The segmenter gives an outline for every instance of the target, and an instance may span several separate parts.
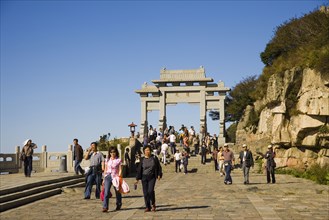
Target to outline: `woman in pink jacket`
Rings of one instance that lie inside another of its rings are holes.
[[[121,166],[122,162],[120,158],[119,157],[119,153],[116,147],[110,147],[108,152],[108,156],[105,161],[104,174],[104,182],[103,180],[104,188],[104,195],[103,208],[103,212],[107,212],[108,211],[108,207],[110,195],[110,189],[112,185],[112,180],[117,177],[121,177],[122,173]],[[121,195],[115,187],[116,199],[116,210],[120,210],[122,205],[122,197]]]

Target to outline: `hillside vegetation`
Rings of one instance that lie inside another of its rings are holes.
[[[263,98],[266,93],[269,78],[275,73],[282,78],[285,71],[298,66],[300,69],[309,68],[314,69],[321,73],[324,77],[329,77],[329,11],[324,11],[316,10],[299,18],[293,18],[277,27],[274,32],[274,36],[266,46],[264,51],[260,55],[262,61],[265,65],[262,73],[259,77],[251,76],[244,79],[232,88],[226,101],[227,106],[226,111],[226,120],[236,122],[240,120],[247,105],[252,105],[255,101]],[[287,107],[294,110],[295,99],[298,91],[301,78],[299,77],[292,91],[288,100]],[[214,112],[211,112],[211,117],[214,118]],[[255,120],[257,123],[257,116]]]
[[[256,89],[252,95],[258,98],[258,99],[264,97],[266,90],[269,77],[274,74],[281,74],[285,71],[294,67],[307,68],[315,69],[323,75],[329,75],[329,15],[328,11],[317,10],[298,18],[293,18],[279,26],[276,29],[273,37],[267,45],[264,51],[260,55],[262,62],[266,65],[261,76],[259,77]]]
[[[257,100],[262,100],[266,94],[270,77],[276,74],[276,78],[283,78],[285,71],[294,68],[299,70],[293,82],[288,89],[288,96],[285,104],[288,110],[287,117],[289,117],[296,114],[296,110],[297,96],[301,85],[303,69],[308,68],[313,69],[320,73],[323,79],[329,81],[329,8],[323,6],[321,10],[315,10],[299,18],[293,18],[276,27],[272,38],[267,44],[264,50],[260,55],[260,57],[265,66],[262,73],[259,77],[251,76],[243,79],[233,87],[226,100],[226,113],[225,117],[226,121],[231,121],[236,123],[240,121],[243,115],[245,110],[248,105],[253,106]],[[253,108],[247,126],[257,126],[259,119],[259,115],[262,109],[255,112]],[[231,140],[235,140],[234,132],[236,128],[236,124],[232,124],[234,125],[227,134]],[[218,120],[218,112],[211,111],[210,116],[214,120]],[[275,105],[279,103],[267,103],[267,105]]]

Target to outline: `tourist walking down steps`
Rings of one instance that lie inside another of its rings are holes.
[[[96,142],[92,142],[90,147],[85,155],[84,159],[86,160],[90,160],[90,168],[88,172],[86,174],[86,185],[85,190],[84,199],[90,199],[93,184],[95,183],[96,185],[95,197],[98,199],[100,198],[101,185],[102,177],[102,164],[104,160],[104,157],[102,153],[98,151]]]
[[[156,181],[157,179],[159,181],[162,176],[162,169],[159,161],[157,157],[153,155],[151,155],[151,148],[148,144],[148,146],[144,147],[144,157],[141,158],[141,162],[137,168],[137,172],[135,185],[137,185],[140,179],[142,181],[142,185],[144,198],[145,206],[146,207],[145,212],[153,211],[155,212],[156,211],[156,207],[155,192],[154,190]]]
[[[244,184],[249,184],[249,173],[250,167],[252,167],[254,166],[254,162],[253,157],[251,152],[248,148],[246,144],[243,144],[242,149],[243,147],[243,151],[240,152],[239,156],[241,168],[242,168],[244,177]]]
[[[107,212],[109,207],[110,189],[111,188],[113,179],[117,178],[122,176],[122,171],[121,167],[122,163],[120,158],[119,157],[119,153],[117,148],[112,146],[111,146],[108,151],[108,156],[104,164],[104,178],[103,182],[104,186],[104,195],[103,208],[103,212]],[[122,198],[121,193],[119,193],[117,189],[114,187],[116,195],[116,210],[120,210],[122,205]]]
[[[233,169],[234,165],[234,156],[233,152],[229,150],[228,145],[229,144],[224,144],[224,152],[223,150],[224,163],[225,175],[224,184],[228,184],[228,185],[232,184],[231,171]]]
[[[180,173],[181,172],[181,168],[180,167],[182,158],[182,154],[180,153],[178,149],[177,148],[175,155],[174,153],[175,165],[175,170],[176,174],[178,169]]]
[[[83,149],[79,143],[78,144],[78,139],[75,138],[73,141],[74,146],[73,148],[73,152],[74,168],[75,174],[78,175],[79,173],[79,172],[83,175],[84,175],[84,171],[80,165],[82,161],[83,157]]]
[[[217,156],[218,169],[220,173],[221,178],[224,174],[225,175],[224,169],[223,165],[224,167],[224,162],[223,151],[223,147],[220,146],[219,149]]]
[[[274,159],[276,155],[275,151],[275,147],[274,150],[272,144],[271,144],[267,146],[268,150],[264,155],[262,152],[258,152],[258,151],[255,153],[259,154],[266,159],[266,166],[265,164],[266,172],[267,182],[268,184],[271,183],[271,179],[273,184],[276,183],[275,174],[275,170],[276,164]]]
[[[275,170],[276,164],[274,160],[276,154],[274,150],[272,145],[268,145],[268,150],[265,155],[265,159],[267,159],[266,164],[267,184],[268,183],[270,183],[272,178],[272,183],[274,184],[276,182],[275,177]]]

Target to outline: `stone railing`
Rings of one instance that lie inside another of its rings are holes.
[[[68,152],[47,152],[47,147],[45,144],[42,148],[41,153],[33,153],[33,162],[32,166],[33,168],[33,172],[57,172],[61,171],[60,167],[65,161],[66,163],[65,172],[74,172],[74,165],[73,156],[72,145],[68,146]],[[0,154],[0,172],[3,173],[7,172],[12,173],[18,173],[23,172],[24,166],[23,162],[19,160],[20,152],[20,146],[16,146],[15,153],[11,154]],[[90,162],[89,160],[83,160],[81,163],[81,167],[84,168],[89,166]],[[122,153],[120,143],[117,147],[120,154],[120,158]],[[101,151],[105,157],[109,153],[106,151]]]

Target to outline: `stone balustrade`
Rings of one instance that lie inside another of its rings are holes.
[[[74,165],[73,156],[72,145],[68,146],[68,152],[47,152],[47,145],[43,145],[41,153],[33,153],[33,172],[58,172],[60,167],[61,161],[66,159],[66,167],[68,172],[74,172]],[[6,173],[4,172],[15,173],[19,173],[23,172],[24,166],[23,162],[19,160],[20,152],[20,146],[16,146],[15,153],[6,154],[0,153],[0,173]],[[89,166],[90,162],[89,160],[83,160],[81,163],[81,167],[84,168]],[[123,155],[120,144],[117,146],[120,156]],[[109,153],[106,151],[101,151],[105,157]]]

